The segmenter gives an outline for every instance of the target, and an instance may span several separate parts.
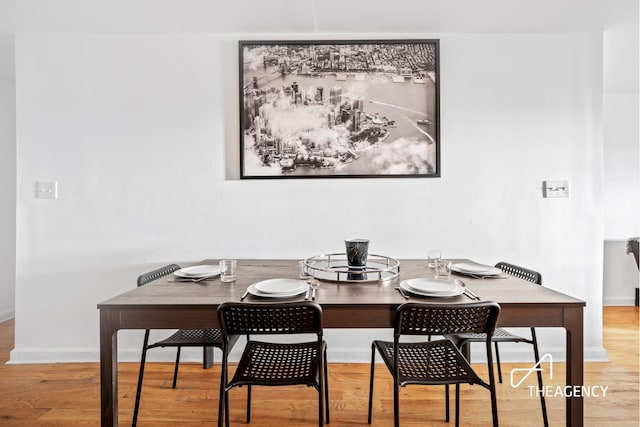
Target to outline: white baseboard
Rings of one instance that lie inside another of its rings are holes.
[[[95,363],[99,362],[99,352],[91,350],[67,350],[51,351],[23,350],[15,349],[10,352],[10,359],[6,364],[30,364],[53,363]],[[176,350],[171,348],[163,349],[159,348],[150,350],[147,354],[147,361],[152,362],[175,362]],[[186,362],[202,362],[202,351],[200,348],[196,349],[183,348],[181,352],[181,361]],[[141,349],[134,350],[121,350],[118,354],[118,362],[139,362],[141,355]],[[220,351],[215,356],[217,361]]]
[[[13,310],[7,310],[9,311],[0,312],[0,322],[7,321],[5,320],[13,319],[15,316],[15,311]]]
[[[371,355],[370,351],[364,352],[359,352],[337,349],[328,349],[328,353],[327,358],[330,363],[370,363]],[[530,345],[522,345],[523,350],[507,351],[500,350],[500,355],[501,363],[532,363],[533,359],[533,353]],[[607,362],[609,361],[605,348],[585,348],[584,357],[585,362]],[[556,348],[544,352],[551,354],[554,361],[561,362],[565,361],[565,349]],[[472,363],[486,363],[486,358],[484,354],[484,350],[479,348],[476,351],[475,347],[472,351]]]
[[[95,351],[77,350],[66,350],[55,351],[21,350],[15,349],[10,352],[10,358],[7,364],[28,364],[51,363],[91,363],[99,361],[99,352]]]
[[[53,363],[95,363],[99,361],[99,352],[86,350],[44,351],[33,350],[29,351],[12,350],[8,364]],[[327,358],[330,363],[370,363],[371,354],[370,349],[356,351],[346,348],[329,348]],[[522,350],[500,349],[501,363],[532,363],[533,357],[531,346],[521,344]],[[175,349],[153,349],[147,353],[147,362],[175,362]],[[584,358],[586,362],[609,362],[605,348],[585,348]],[[198,349],[183,349],[181,355],[181,362],[202,363],[202,350]],[[118,362],[140,362],[140,350],[120,350],[118,357]],[[565,361],[565,353],[564,348],[547,349],[543,351],[552,355],[554,361],[561,362]],[[473,348],[472,353],[472,363],[482,363],[486,361],[483,350]],[[230,361],[234,362],[238,360],[241,352],[241,348],[234,348],[230,356]],[[214,357],[216,361],[220,360],[220,350],[215,350]]]
[[[629,298],[625,298],[605,297],[603,300],[603,305],[606,306],[633,306],[635,305],[635,301],[633,297]]]

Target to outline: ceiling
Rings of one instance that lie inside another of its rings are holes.
[[[375,33],[508,32],[575,32],[603,30],[628,16],[638,16],[638,0],[296,0],[16,0],[0,0],[0,34],[61,32],[124,33],[204,32],[212,33]]]

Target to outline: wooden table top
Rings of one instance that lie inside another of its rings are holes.
[[[171,306],[203,306],[214,307],[226,301],[238,301],[249,285],[265,279],[278,278],[297,278],[298,272],[297,260],[238,260],[237,281],[230,283],[221,283],[219,279],[197,283],[168,281],[171,276],[162,278],[144,286],[135,288],[98,304],[99,309]],[[433,269],[428,268],[425,260],[400,260],[400,275],[394,279],[382,282],[339,282],[321,281],[317,293],[316,301],[324,307],[347,305],[397,305],[406,301],[395,289],[402,280],[419,277],[434,277]],[[458,278],[464,281],[468,288],[485,300],[498,302],[503,307],[513,304],[520,306],[557,304],[571,306],[585,306],[584,301],[536,284],[514,277],[477,279],[453,273],[452,278]],[[465,295],[451,298],[434,298],[412,297],[410,301],[432,301],[458,303],[471,301]],[[217,260],[206,260],[197,264],[217,265]],[[250,302],[265,299],[249,296],[245,301]],[[457,259],[453,262],[471,262],[464,259]],[[300,300],[305,295],[301,295],[290,300]]]

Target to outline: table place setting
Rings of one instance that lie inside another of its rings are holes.
[[[464,282],[458,279],[452,280],[451,273],[457,270],[493,274],[493,267],[489,267],[478,264],[466,263],[461,263],[455,264],[450,260],[442,258],[440,250],[430,250],[428,256],[428,267],[434,270],[434,277],[420,277],[408,279],[401,281],[395,288],[406,300],[413,296],[435,298],[449,298],[464,295],[472,300],[480,300],[481,298],[468,288]]]
[[[485,278],[504,278],[508,277],[501,269],[491,266],[481,264],[473,263],[457,263],[451,265],[451,271],[460,274],[480,279]]]
[[[401,281],[399,285],[396,289],[407,299],[407,295],[412,295],[426,297],[435,297],[442,298],[459,296],[465,293],[465,287],[455,282],[443,279],[425,278],[414,278]]]
[[[395,288],[405,299],[410,299],[411,296],[415,296],[433,298],[443,298],[456,297],[463,294],[472,300],[481,300],[481,298],[468,288],[464,282],[458,279],[451,281],[447,279],[429,278],[414,278],[401,281]]]
[[[210,265],[197,265],[195,266],[187,267],[179,269],[173,272],[174,277],[167,279],[171,282],[184,282],[199,283],[203,281],[211,280],[220,275],[220,269],[218,266]]]
[[[309,299],[311,291],[311,287],[308,282],[299,279],[279,278],[275,278],[265,280],[249,285],[245,292],[241,297],[241,301],[250,295],[261,298],[289,298],[296,297],[304,293],[305,295],[305,301]]]

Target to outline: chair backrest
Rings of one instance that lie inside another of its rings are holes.
[[[496,325],[500,310],[500,306],[494,302],[485,301],[481,302],[458,304],[408,303],[400,305],[396,311],[394,330],[394,335],[396,340],[402,335],[438,335],[468,333],[486,333],[489,341]]]
[[[224,303],[219,306],[217,312],[222,331],[226,336],[235,335],[269,335],[314,333],[321,337],[323,328],[321,306],[313,302],[305,301],[289,303],[265,303],[255,304],[231,302]]]
[[[499,262],[494,266],[504,272],[509,274],[520,278],[537,284],[542,285],[542,276],[539,272],[505,262]]]
[[[160,278],[168,275],[177,270],[181,268],[178,264],[171,264],[166,266],[165,266],[143,274],[137,278],[137,285],[138,287]]]

